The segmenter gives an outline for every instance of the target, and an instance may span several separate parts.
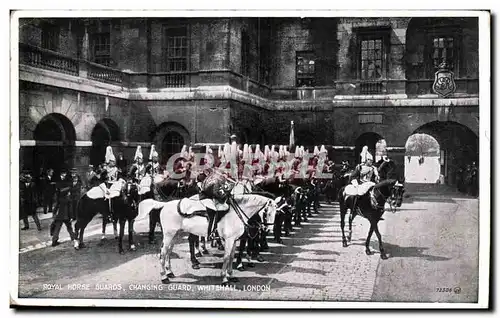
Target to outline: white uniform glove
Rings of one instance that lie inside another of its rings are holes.
[[[351,181],[352,184],[356,186],[360,185],[359,184],[357,180],[358,179],[355,179]]]

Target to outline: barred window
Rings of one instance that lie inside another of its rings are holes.
[[[296,51],[296,86],[301,87],[305,86],[307,87],[311,87],[315,86],[315,60],[314,53],[310,51]]]
[[[432,57],[433,61],[433,66],[436,71],[442,63],[446,63],[451,70],[454,66],[454,41],[453,37],[447,36],[449,37],[443,37],[433,37],[432,41],[433,45]]]
[[[182,71],[186,71],[188,68],[188,44],[187,27],[183,26],[184,27],[169,27],[165,28],[166,38],[166,63],[167,71],[175,72]]]
[[[59,47],[59,28],[53,24],[45,23],[42,26],[41,40],[42,48],[48,50],[57,51]]]
[[[377,80],[382,78],[384,74],[383,72],[384,62],[385,56],[384,55],[383,38],[377,38],[375,39],[369,39],[361,41],[361,58],[360,72],[362,80]]]

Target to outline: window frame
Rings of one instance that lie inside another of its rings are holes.
[[[380,81],[386,80],[388,76],[389,70],[389,63],[391,43],[390,42],[390,38],[391,26],[381,26],[383,27],[365,28],[360,28],[356,29],[357,44],[356,57],[356,78],[361,81],[371,82]],[[382,52],[381,69],[382,73],[380,78],[374,79],[363,79],[362,76],[362,42],[372,40],[378,40],[381,39]]]
[[[462,30],[459,26],[450,25],[448,26],[434,26],[426,27],[424,62],[425,68],[426,78],[430,78],[433,79],[438,68],[434,66],[434,60],[433,56],[434,52],[434,38],[453,38],[453,67],[449,69],[458,77],[460,72],[461,62],[461,43],[460,41]]]
[[[41,23],[41,48],[48,50],[58,52],[60,45],[60,28],[56,25],[52,23],[46,22]]]
[[[163,25],[162,29],[163,55],[163,69],[167,72],[185,72],[190,70],[190,30],[188,24],[179,24],[175,25]],[[185,35],[169,35],[169,30],[173,30],[176,29],[185,29]],[[180,63],[185,66],[178,70],[176,66],[180,62]],[[176,55],[177,50],[180,50],[181,55]],[[181,41],[180,46],[177,46],[177,41]],[[172,47],[169,40],[173,40],[173,45]],[[169,55],[171,51],[174,55]],[[185,49],[185,55],[182,54]],[[171,67],[172,64],[175,67]],[[183,38],[184,40],[184,46],[183,43]]]
[[[314,50],[297,50],[295,53],[295,86],[299,88],[302,87],[316,87],[316,71],[317,57]],[[314,60],[313,72],[299,73],[299,57],[309,57],[308,61]],[[299,81],[304,80],[311,80],[311,85],[299,85]]]
[[[112,67],[113,61],[111,51],[111,37],[112,23],[111,19],[100,19],[98,20],[92,21],[92,23],[89,34],[90,41],[91,47],[91,58],[92,62],[108,67]],[[108,43],[104,45],[98,44],[102,38],[107,39]],[[104,49],[97,50],[98,46],[100,47],[104,47]]]

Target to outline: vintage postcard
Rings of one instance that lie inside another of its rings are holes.
[[[490,281],[490,13],[486,11],[125,11],[11,11],[11,208],[10,306],[71,306],[268,308],[488,308]]]

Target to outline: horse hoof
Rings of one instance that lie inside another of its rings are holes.
[[[388,258],[386,254],[381,254],[381,259],[385,260],[389,259]]]
[[[192,268],[196,270],[200,269],[200,265],[198,264],[192,264]]]
[[[241,271],[245,271],[245,268],[241,262],[237,267],[237,270]]]
[[[373,252],[369,251],[371,250],[367,250],[365,251],[366,255],[373,255]]]
[[[197,257],[202,257],[202,253],[199,252],[194,255]]]
[[[131,251],[136,251],[136,246],[135,245],[131,245],[130,248]]]
[[[201,252],[206,255],[210,253],[209,252],[207,249],[205,249]]]
[[[168,277],[166,278],[165,278],[161,280],[163,284],[169,284],[169,282],[170,282]]]
[[[167,277],[170,278],[175,278],[175,275],[171,272],[167,274]]]
[[[343,241],[342,243],[343,247],[347,247],[348,245],[346,241]]]

